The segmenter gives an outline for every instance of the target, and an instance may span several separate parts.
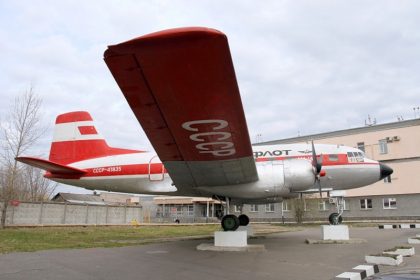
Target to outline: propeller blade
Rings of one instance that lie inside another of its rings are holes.
[[[320,197],[322,198],[322,188],[321,186],[319,174],[320,174],[322,167],[322,156],[320,156],[320,158],[319,162],[318,162],[314,144],[313,140],[311,141],[312,147],[312,164],[314,168],[316,173],[315,176],[315,183],[319,190]]]
[[[320,172],[322,167],[322,157],[320,157],[320,161],[318,163],[317,157],[313,140],[312,141],[312,164],[316,171],[317,176]]]
[[[318,177],[316,180],[316,183],[318,186],[320,196],[322,199],[322,189],[321,185],[320,180]]]

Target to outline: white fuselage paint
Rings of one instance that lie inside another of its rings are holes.
[[[132,193],[151,194],[165,194],[189,196],[207,196],[216,195],[228,197],[243,201],[250,200],[275,201],[282,198],[294,196],[296,192],[306,191],[303,189],[295,188],[288,183],[284,175],[289,165],[295,161],[306,162],[311,162],[311,144],[290,144],[288,145],[275,145],[253,146],[254,154],[259,155],[256,159],[259,180],[255,182],[236,185],[187,188],[175,188],[168,173],[162,174],[161,180],[152,180],[149,174],[117,175],[112,175],[112,170],[108,176],[97,176],[83,177],[79,179],[52,179],[61,183],[79,186],[90,189]],[[366,186],[379,180],[379,167],[378,162],[368,159],[363,156],[361,160],[359,156],[358,163],[352,163],[353,159],[346,164],[339,163],[335,164],[327,163],[321,168],[326,174],[321,179],[321,186],[327,189],[342,190]],[[113,167],[117,171],[119,166],[135,165],[142,164],[149,165],[156,156],[154,153],[135,153],[103,157],[76,162],[68,165],[80,169],[89,169],[104,170],[109,167]],[[314,146],[318,155],[337,154],[345,155],[349,152],[362,153],[357,149],[343,146],[320,144]],[[304,175],[298,175],[307,181],[312,175],[308,173],[308,178]],[[312,185],[306,189],[312,189]]]

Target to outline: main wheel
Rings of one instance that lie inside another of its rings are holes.
[[[240,222],[237,216],[233,215],[225,215],[222,219],[221,224],[224,231],[234,231],[239,227],[240,223]]]
[[[341,224],[343,220],[342,216],[338,216],[340,215],[337,213],[334,213],[330,214],[330,215],[328,219],[330,224],[333,225],[337,225]]]
[[[238,216],[240,226],[245,226],[249,224],[249,217],[247,215],[243,214],[241,214],[240,216],[239,214],[239,218]]]

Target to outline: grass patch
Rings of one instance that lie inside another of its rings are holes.
[[[385,257],[387,257],[392,258],[396,260],[397,259],[399,255],[388,254],[384,253],[380,253],[378,254],[370,254],[370,256]]]
[[[386,252],[394,252],[398,250],[399,249],[410,249],[414,247],[411,246],[396,246],[396,247],[389,249],[383,251]]]
[[[128,226],[118,226],[108,227],[104,226],[90,227],[50,227],[28,228],[7,228],[0,231],[0,253],[19,252],[27,252],[52,249],[77,248],[110,247],[116,247],[141,244],[153,242],[153,240],[167,238],[191,236],[203,236],[210,235],[216,230],[220,230],[220,225],[184,225],[182,226],[140,226],[136,227]]]

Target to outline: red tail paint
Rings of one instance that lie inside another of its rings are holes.
[[[104,138],[100,135],[94,125],[93,120],[89,113],[84,111],[77,111],[59,115],[56,119],[53,142],[52,142],[50,151],[49,160],[58,163],[66,165],[71,163],[94,158],[108,156],[143,152],[141,151],[109,147]]]

